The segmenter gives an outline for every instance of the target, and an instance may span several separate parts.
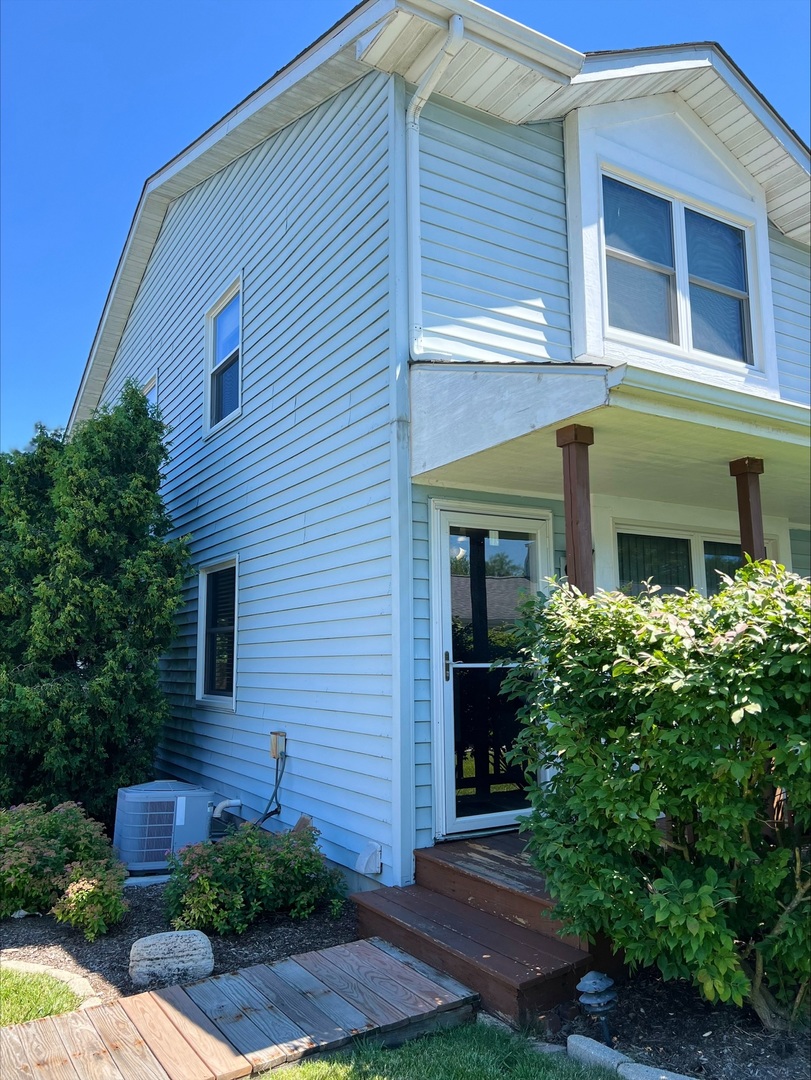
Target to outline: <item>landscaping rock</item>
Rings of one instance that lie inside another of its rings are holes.
[[[129,974],[134,986],[143,987],[154,981],[179,982],[192,981],[210,976],[215,965],[210,939],[200,931],[188,930],[161,933],[138,939],[133,943],[130,954]]]
[[[591,1066],[599,1066],[616,1071],[621,1064],[634,1064],[627,1056],[597,1041],[587,1037],[578,1035],[570,1035],[567,1040],[568,1057]]]

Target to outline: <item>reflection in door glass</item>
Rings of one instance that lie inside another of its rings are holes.
[[[516,704],[500,696],[499,689],[510,663],[516,659],[517,649],[514,627],[522,600],[532,593],[537,553],[534,535],[520,532],[506,532],[450,526],[450,563],[456,793],[457,815],[466,816],[518,810],[526,806],[522,770],[507,764],[506,757],[517,735]],[[502,660],[506,665],[491,670],[491,665]]]

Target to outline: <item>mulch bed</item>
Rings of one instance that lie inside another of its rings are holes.
[[[643,972],[619,989],[619,1004],[612,1018],[615,1048],[639,1062],[706,1080],[811,1080],[811,1058],[807,1033],[788,1037],[767,1035],[751,1011],[705,1003],[685,981],[665,982],[653,972]],[[0,921],[0,958],[45,965],[85,976],[103,1002],[135,993],[128,974],[130,948],[137,938],[169,930],[163,903],[163,885],[131,887],[125,891],[131,906],[123,922],[91,944],[78,931],[47,916]],[[317,911],[310,919],[298,922],[284,915],[261,919],[241,935],[211,936],[216,974],[354,940],[357,936],[354,908],[350,903],[338,919],[331,918],[327,910]],[[581,1017],[567,1021],[549,1041],[565,1043],[567,1034],[578,1033],[599,1039],[599,1031],[593,1022]]]

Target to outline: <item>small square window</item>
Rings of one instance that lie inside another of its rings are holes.
[[[236,564],[202,571],[200,576],[199,649],[198,696],[233,698],[235,681],[236,603]]]
[[[207,351],[208,389],[208,411],[207,424],[209,431],[240,410],[241,309],[241,295],[238,287],[233,287],[226,295],[210,312],[208,318]]]

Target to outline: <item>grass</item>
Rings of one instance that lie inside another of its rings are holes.
[[[481,1024],[468,1024],[462,1027],[416,1039],[397,1048],[388,1050],[361,1042],[351,1051],[320,1060],[302,1062],[295,1071],[298,1080],[548,1080],[606,1080],[615,1074],[569,1061],[564,1055],[540,1053],[522,1036]]]
[[[50,1015],[56,1015],[73,1010],[80,1005],[82,999],[75,994],[62,982],[48,975],[21,972],[0,968],[0,1026],[7,1026]]]

